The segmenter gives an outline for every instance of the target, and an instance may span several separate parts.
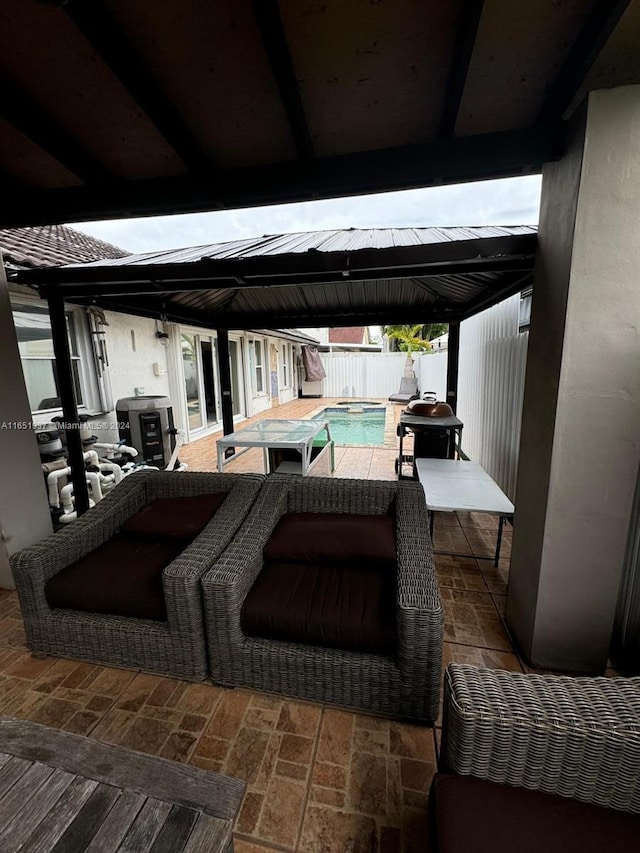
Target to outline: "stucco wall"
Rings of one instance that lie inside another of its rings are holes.
[[[136,388],[144,388],[144,395],[170,395],[167,356],[167,346],[155,337],[156,325],[154,320],[107,311],[105,315],[108,324],[105,336],[109,361],[109,372],[114,406],[119,398],[134,396]],[[100,428],[94,431],[104,441],[118,441],[117,430]],[[100,418],[100,422],[115,422],[115,413],[113,412]],[[156,375],[153,368],[156,363],[165,371],[163,375]]]
[[[533,662],[544,667],[587,672],[603,672],[607,657],[640,455],[640,304],[637,281],[640,264],[640,86],[590,93],[583,142],[577,137],[564,160],[545,169],[531,327],[507,617],[519,641]]]

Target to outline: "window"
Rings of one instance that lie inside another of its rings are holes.
[[[282,388],[289,388],[292,384],[292,345],[289,343],[283,343],[282,347],[281,366],[281,370]]]
[[[532,289],[530,288],[521,292],[519,307],[519,333],[527,331],[530,325],[531,316],[532,294]]]
[[[255,374],[255,389],[257,394],[264,393],[265,389],[264,380],[264,359],[265,349],[264,342],[260,340],[255,340],[254,344],[255,360],[254,366]]]
[[[25,302],[13,305],[13,314],[26,387],[32,413],[60,408],[58,377],[48,310],[44,306]],[[83,392],[82,367],[78,341],[78,322],[83,319],[72,310],[67,310],[67,326],[72,363],[72,370],[78,407],[86,405],[86,400]]]

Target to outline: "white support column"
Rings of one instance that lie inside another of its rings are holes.
[[[12,427],[18,424],[31,425],[32,419],[23,374],[2,257],[0,253],[0,389],[0,458],[2,462],[2,476],[0,480],[0,524],[2,535],[0,546],[0,587],[13,587],[13,580],[9,568],[8,557],[22,548],[38,541],[53,531],[37,444],[33,429]]]
[[[606,664],[640,453],[640,85],[590,93],[586,110],[574,124],[570,148],[563,160],[544,168],[538,255],[535,274],[516,502],[516,514],[506,619],[528,658],[537,666],[581,672],[601,672]]]

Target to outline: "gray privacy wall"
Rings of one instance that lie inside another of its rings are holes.
[[[481,464],[513,501],[515,494],[528,338],[528,332],[518,333],[520,296],[516,295],[462,323],[460,333],[458,404],[458,416],[464,423],[462,442],[463,451],[470,459]]]
[[[544,168],[538,255],[536,263],[507,615],[512,631],[530,661],[543,667],[589,673],[602,672],[606,664],[626,545],[640,451],[640,196],[640,85],[590,93],[586,112],[574,121],[570,148],[562,160]]]

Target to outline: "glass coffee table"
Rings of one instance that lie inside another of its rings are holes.
[[[306,477],[321,459],[329,455],[331,472],[334,470],[334,445],[331,436],[328,422],[321,420],[288,420],[266,419],[227,435],[217,441],[217,459],[218,471],[222,472],[227,463],[237,458],[252,447],[263,447],[265,472],[297,473]]]

